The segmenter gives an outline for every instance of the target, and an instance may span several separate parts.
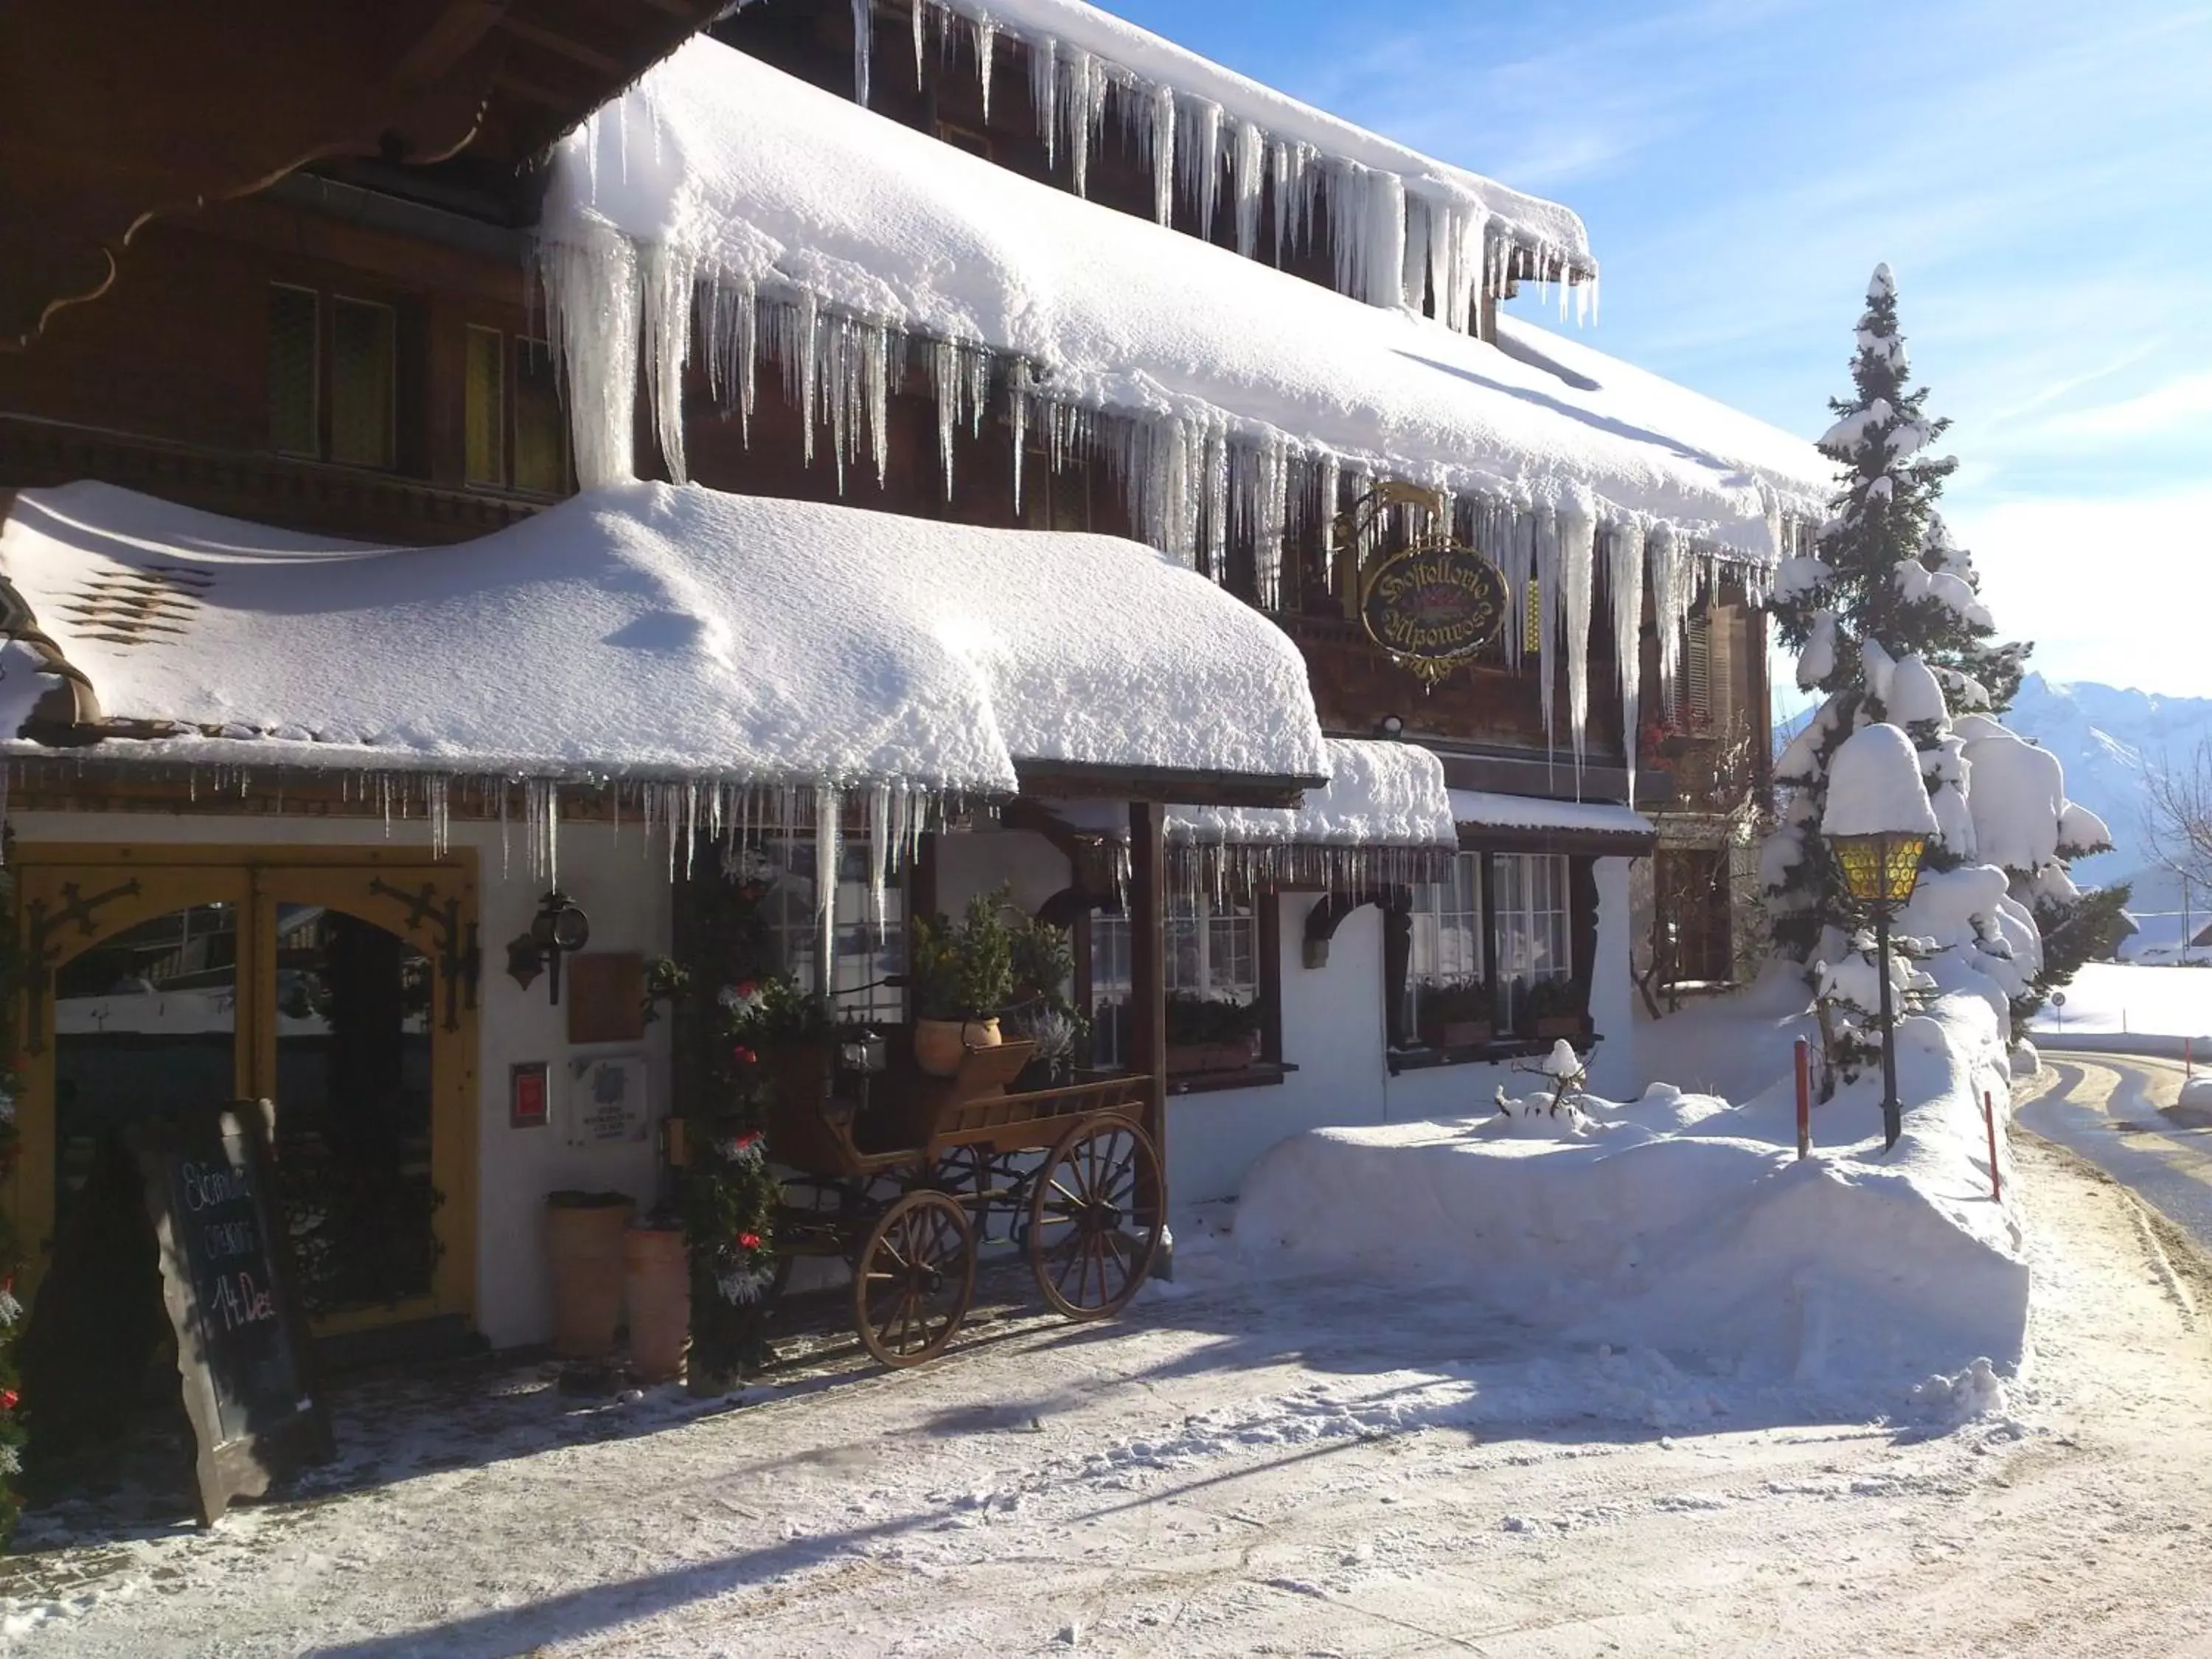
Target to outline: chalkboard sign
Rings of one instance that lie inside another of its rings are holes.
[[[198,1443],[197,1471],[202,1519],[212,1524],[234,1496],[260,1496],[273,1479],[333,1455],[327,1413],[313,1387],[305,1351],[306,1328],[290,1278],[289,1241],[281,1232],[270,1160],[270,1109],[266,1102],[240,1102],[181,1112],[131,1125],[125,1139],[140,1171],[160,1255],[165,1305],[175,1334],[184,1401]]]

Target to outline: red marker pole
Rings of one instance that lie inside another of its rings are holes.
[[[1994,1124],[1993,1098],[1990,1091],[1985,1091],[1984,1099],[1986,1132],[1988,1139],[1993,1201],[2001,1201],[2001,1177]]]
[[[1810,1143],[1810,1045],[1808,1038],[1801,1036],[1795,1041],[1796,1105],[1797,1158],[1802,1160],[1808,1157]]]

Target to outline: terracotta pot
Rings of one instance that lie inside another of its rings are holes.
[[[921,1071],[929,1075],[946,1078],[957,1073],[968,1050],[997,1047],[1003,1042],[997,1017],[987,1019],[962,1021],[916,1018],[914,1027],[915,1061]]]
[[[562,1358],[599,1358],[612,1353],[621,1306],[623,1285],[623,1237],[635,1205],[628,1198],[611,1194],[590,1195],[589,1201],[549,1201],[546,1213],[547,1243],[555,1294],[555,1352]]]
[[[689,1337],[690,1289],[688,1252],[680,1229],[629,1228],[623,1237],[623,1286],[629,1313],[631,1364],[641,1380],[659,1382],[680,1375]]]

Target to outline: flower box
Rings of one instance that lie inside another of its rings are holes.
[[[1450,1048],[1478,1047],[1489,1044],[1494,1039],[1494,1024],[1489,1021],[1450,1021],[1442,1024],[1437,1033],[1437,1046]]]
[[[1243,1070],[1250,1065],[1257,1054],[1257,1041],[1216,1042],[1169,1044],[1166,1050],[1167,1068],[1170,1075]]]
[[[1533,1035],[1536,1040],[1551,1041],[1564,1037],[1571,1039],[1589,1035],[1589,1019],[1585,1014],[1554,1014],[1536,1016],[1533,1023]]]

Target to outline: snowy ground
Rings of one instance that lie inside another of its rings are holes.
[[[2037,1043],[2059,1047],[2069,1037],[2096,1038],[2125,1035],[2196,1038],[2203,1053],[2212,1042],[2212,968],[2091,963],[2084,965],[2066,988],[2063,1008],[2043,1007],[2031,1024]]]
[[[298,1501],[241,1510],[207,1536],[144,1521],[106,1544],[94,1508],[33,1528],[34,1553],[0,1569],[6,1628],[26,1651],[58,1654],[643,1655],[1139,1654],[1873,1654],[2210,1655],[2212,1379],[2197,1315],[2212,1279],[2120,1190],[2059,1154],[2022,1143],[2017,1175],[2032,1223],[2038,1369],[1998,1413],[1954,1425],[1945,1409],[1889,1397],[1840,1415],[1673,1367],[1656,1354],[1574,1348],[1510,1326],[1451,1291],[1390,1296],[1341,1279],[1249,1280],[1149,1298],[1117,1324],[1078,1329],[1021,1316],[985,1325],[935,1365],[893,1376],[830,1361],[737,1408],[705,1413],[670,1390],[596,1407],[560,1398],[535,1368],[347,1400],[342,1429],[353,1462]]]

